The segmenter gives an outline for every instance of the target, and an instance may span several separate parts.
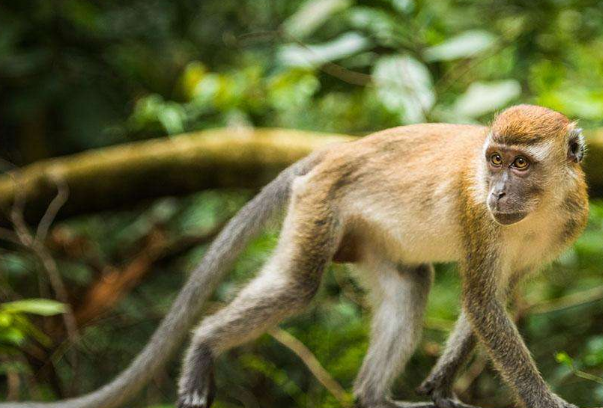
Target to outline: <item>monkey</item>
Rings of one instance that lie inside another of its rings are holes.
[[[307,306],[319,287],[321,276],[330,260],[348,260],[364,270],[374,308],[369,348],[353,389],[359,407],[374,408],[412,407],[418,404],[392,400],[388,397],[390,386],[417,346],[426,301],[433,275],[432,262],[459,262],[463,278],[462,301],[463,311],[440,362],[418,391],[431,396],[437,408],[466,407],[450,390],[455,375],[477,340],[485,347],[503,378],[508,382],[522,405],[537,408],[574,407],[549,390],[504,306],[506,295],[520,277],[554,259],[585,227],[589,211],[586,186],[580,165],[584,152],[584,141],[579,129],[562,114],[542,107],[521,105],[499,113],[489,129],[478,126],[427,124],[391,129],[327,151],[310,171],[294,180],[283,228],[274,254],[260,272],[227,307],[204,320],[196,330],[185,357],[179,387],[179,408],[208,408],[214,398],[213,361],[220,353],[254,338],[287,317],[292,316]]]
[[[98,390],[78,398],[50,403],[1,403],[0,408],[114,408],[124,403],[142,388],[175,351],[199,316],[201,307],[243,248],[280,209],[285,209],[282,229],[275,249],[269,260],[228,306],[200,321],[184,357],[178,388],[178,408],[209,408],[215,396],[214,361],[223,352],[253,339],[285,319],[303,311],[317,293],[323,273],[331,262],[350,263],[367,289],[373,310],[369,347],[354,384],[355,403],[361,408],[472,408],[457,399],[451,389],[456,376],[478,343],[483,346],[520,405],[532,408],[577,408],[552,392],[540,374],[526,346],[506,310],[507,295],[522,280],[549,263],[576,240],[585,227],[589,210],[585,177],[581,167],[586,145],[579,127],[561,113],[535,105],[518,105],[498,113],[490,125],[416,124],[381,131],[358,140],[330,146],[315,152],[285,170],[235,215],[211,245],[200,265],[194,270],[165,319],[133,363],[113,381]],[[434,273],[433,263],[458,262],[462,282],[461,313],[442,355],[417,392],[430,397],[432,401],[414,403],[392,400],[390,387],[419,344],[423,316]]]

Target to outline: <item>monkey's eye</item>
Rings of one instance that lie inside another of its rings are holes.
[[[521,156],[518,156],[513,163],[513,167],[514,167],[520,170],[524,170],[528,168],[529,167],[529,163],[527,159]]]
[[[497,153],[495,153],[490,156],[490,163],[495,166],[501,166],[503,162],[501,155]]]

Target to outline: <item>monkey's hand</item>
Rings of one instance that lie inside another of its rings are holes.
[[[437,408],[476,408],[476,407],[466,404],[458,400],[458,399],[452,391],[451,385],[445,383],[436,379],[436,378],[429,377],[415,390],[421,395],[428,396],[431,398]]]
[[[198,373],[195,376],[191,376],[181,388],[179,392],[179,396],[177,406],[179,408],[209,408],[214,400],[216,388],[212,371],[205,373]]]

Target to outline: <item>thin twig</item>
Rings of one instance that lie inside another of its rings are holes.
[[[20,173],[16,171],[9,174],[15,186],[15,198],[10,213],[10,218],[18,238],[22,245],[30,250],[38,259],[49,280],[56,297],[64,306],[66,310],[62,317],[70,343],[76,344],[79,336],[75,317],[69,301],[68,293],[55,261],[43,242],[54,218],[67,199],[68,195],[68,189],[64,182],[57,179],[57,195],[52,201],[45,213],[35,235],[31,231],[24,219],[24,211],[26,203],[26,198],[20,186]],[[78,378],[77,372],[78,362],[77,352],[72,352],[69,357],[74,372],[73,379]]]
[[[39,223],[36,234],[36,240],[39,242],[44,242],[46,238],[51,225],[56,217],[56,216],[68,199],[69,191],[68,187],[63,178],[57,177],[55,180],[57,188],[57,194],[48,207],[40,222]]]
[[[554,312],[571,308],[598,301],[603,299],[603,286],[579,292],[566,296],[550,301],[534,304],[526,308],[529,314],[544,314]]]
[[[6,377],[7,390],[6,401],[18,401],[20,393],[20,378],[18,372],[8,365],[5,373]],[[10,360],[5,358],[1,358],[0,361],[6,363],[10,363]]]
[[[286,331],[278,328],[270,329],[268,333],[280,343],[289,349],[301,359],[315,377],[338,401],[342,406],[347,407],[351,406],[349,394],[343,388],[328,372],[321,364],[311,351],[299,340]]]
[[[320,61],[320,64],[312,64],[313,68],[339,79],[349,84],[366,87],[373,86],[373,79],[371,75],[351,70],[340,65],[329,61]],[[263,31],[253,32],[241,35],[237,39],[244,47],[246,42],[262,40],[276,40],[280,43],[287,41],[293,42],[312,54],[313,50],[307,44],[282,30],[273,30],[271,31]]]

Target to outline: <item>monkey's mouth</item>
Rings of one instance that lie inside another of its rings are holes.
[[[491,213],[496,222],[503,225],[510,225],[518,222],[524,219],[528,214],[527,212],[515,212],[509,213],[505,212],[491,211]]]

